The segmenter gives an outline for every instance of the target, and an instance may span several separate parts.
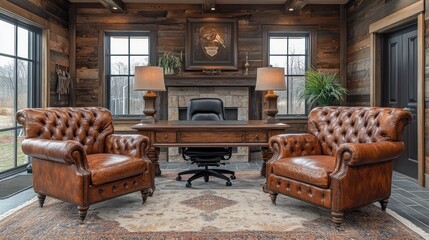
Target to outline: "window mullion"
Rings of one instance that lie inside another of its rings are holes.
[[[127,103],[128,101],[127,109],[127,113],[130,114],[130,106],[131,100],[130,102],[131,96],[131,85],[130,87],[131,81],[130,83],[131,69],[131,37],[129,34],[128,39],[128,74],[127,78],[128,82],[128,86],[127,91],[128,89],[128,94]]]
[[[18,96],[19,92],[18,87],[18,27],[19,26],[15,25],[15,33],[14,54],[15,74],[14,79],[15,83],[14,96],[14,112],[15,114],[18,110]],[[18,121],[14,120],[13,141],[13,147],[14,163],[14,167],[18,167],[17,154],[17,122]]]

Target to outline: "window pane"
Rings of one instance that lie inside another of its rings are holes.
[[[130,114],[143,115],[144,106],[143,97],[143,95],[147,92],[145,91],[135,91],[131,90],[130,107]],[[133,85],[134,85],[134,77],[133,77],[129,79],[131,80]],[[133,89],[133,88],[134,87],[130,88]]]
[[[22,142],[24,139],[25,138],[24,133],[24,129],[22,128],[16,130],[17,132],[17,165],[20,166],[29,163],[29,157],[25,155],[22,151]]]
[[[301,76],[303,77],[288,77],[287,84],[288,84],[289,98],[289,110],[288,114],[305,114],[305,102],[298,99],[299,93],[303,90],[305,82],[305,77]]]
[[[137,66],[147,66],[149,62],[148,60],[148,56],[133,56],[131,57],[130,58],[130,63],[131,67],[130,72],[131,75],[134,75],[136,65]]]
[[[289,54],[305,54],[306,52],[306,38],[304,37],[290,37],[289,40]]]
[[[128,77],[111,77],[110,96],[110,109],[113,114],[116,115],[128,114]]]
[[[287,52],[287,38],[285,37],[271,37],[270,40],[270,54],[286,54]]]
[[[134,92],[132,86],[128,86],[129,81],[133,81],[135,69],[136,66],[145,66],[149,65],[149,35],[146,33],[119,33],[123,36],[118,36],[118,32],[113,36],[108,36],[107,48],[111,50],[106,56],[106,59],[110,60],[110,64],[106,67],[107,71],[110,75],[110,87],[109,89],[111,98],[110,98],[109,103],[110,109],[113,115],[143,115],[143,96],[144,92],[140,91]]]
[[[130,54],[149,54],[149,40],[147,36],[134,36],[130,37]]]
[[[11,24],[4,21],[0,20],[0,32],[1,40],[0,49],[0,53],[8,54],[11,55],[15,55],[15,26]]]
[[[0,172],[15,167],[15,136],[14,138],[15,134],[14,135],[15,130],[12,130],[8,131],[0,132]]]
[[[0,129],[5,128],[13,127],[14,121],[14,113],[15,101],[14,103],[16,86],[15,79],[15,68],[14,59],[2,56],[0,56]]]
[[[278,98],[278,114],[287,114],[287,108],[288,104],[287,95],[287,91],[276,91],[276,93],[279,97]]]
[[[18,110],[24,108],[28,107],[28,84],[31,80],[31,76],[30,73],[32,68],[31,67],[31,63],[27,61],[18,60],[18,87],[17,91],[18,97],[18,107],[17,105]]]
[[[128,54],[128,36],[111,36],[110,39],[110,53],[113,54]]]
[[[112,56],[111,59],[111,75],[128,75],[128,57],[126,56]]]
[[[27,30],[20,27],[18,27],[18,44],[17,48],[18,52],[18,56],[24,58],[29,58],[29,44],[30,32]]]
[[[287,57],[285,56],[270,56],[269,63],[272,67],[284,67],[286,69],[287,62],[285,61],[287,61]]]
[[[305,61],[305,57],[303,56],[291,56],[293,57],[289,57],[288,67],[288,71],[287,74],[290,75],[305,75],[306,66]]]

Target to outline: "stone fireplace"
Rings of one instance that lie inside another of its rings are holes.
[[[168,87],[168,111],[167,115],[169,120],[179,120],[179,115],[181,114],[183,119],[183,109],[186,110],[189,99],[207,97],[219,98],[223,100],[225,108],[231,111],[230,116],[239,120],[249,120],[249,87],[244,86],[232,87],[210,86],[206,86],[202,87]],[[232,157],[230,161],[237,162],[247,162],[249,158],[248,148],[244,147],[238,147],[236,151],[233,152]],[[183,160],[179,152],[179,148],[168,148],[168,162],[179,162]]]

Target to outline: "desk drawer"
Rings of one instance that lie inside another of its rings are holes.
[[[246,142],[249,143],[256,142],[254,143],[259,143],[263,142],[264,143],[268,142],[267,135],[267,133],[265,132],[246,132]]]
[[[156,136],[155,138],[157,143],[172,143],[176,142],[176,133],[174,132],[156,132]]]
[[[179,136],[179,142],[184,143],[191,143],[189,142],[197,143],[201,142],[222,143],[234,143],[243,142],[245,136],[244,132],[181,132]]]

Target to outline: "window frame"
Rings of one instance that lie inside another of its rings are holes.
[[[110,98],[111,94],[110,91],[111,77],[110,70],[110,56],[112,56],[110,53],[110,42],[109,40],[110,36],[125,36],[129,37],[134,36],[147,36],[149,41],[148,46],[149,44],[148,54],[149,58],[148,64],[153,66],[156,65],[156,33],[153,29],[153,27],[149,27],[149,29],[141,30],[130,29],[107,30],[103,32],[104,45],[102,49],[104,77],[104,92],[104,98],[103,100],[104,106],[110,110],[111,109],[110,102]],[[111,116],[115,119],[141,119],[144,115],[142,110],[142,114],[117,114]],[[121,76],[130,78],[135,75],[121,75]],[[128,61],[132,55],[128,54]],[[128,90],[128,94],[130,94],[132,90]],[[145,55],[143,54],[135,54],[138,55]]]
[[[18,86],[18,61],[24,61],[32,64],[32,66],[28,68],[30,70],[28,74],[27,99],[26,107],[41,107],[41,99],[42,91],[41,87],[42,83],[42,47],[43,30],[40,28],[23,22],[19,20],[0,13],[0,20],[8,23],[14,26],[15,30],[15,43],[14,41],[15,49],[13,55],[10,54],[0,53],[0,56],[8,57],[13,59],[15,67],[14,71],[15,79],[14,79],[16,88],[14,94],[14,114],[19,110],[18,105],[18,96],[17,91],[19,91]],[[11,172],[12,173],[30,164],[29,157],[26,156],[27,160],[24,164],[18,165],[18,138],[23,132],[23,126],[19,124],[15,119],[12,127],[4,128],[0,129],[1,132],[13,131],[14,137],[13,141],[14,149],[13,167],[5,170],[0,170],[0,176],[6,175]],[[18,47],[19,38],[18,28],[22,28],[34,34],[34,36],[28,41],[28,51],[29,55],[27,58],[18,56]]]
[[[268,66],[269,62],[270,52],[269,48],[270,46],[269,42],[271,36],[300,36],[307,35],[308,39],[308,59],[305,61],[308,67],[316,66],[317,52],[317,26],[295,26],[273,25],[262,25],[263,39],[263,57],[262,62],[263,66]],[[307,104],[305,104],[305,112],[302,114],[277,114],[276,117],[282,119],[280,118],[303,117],[307,117],[309,109]],[[289,99],[290,94],[287,88],[287,95]]]

